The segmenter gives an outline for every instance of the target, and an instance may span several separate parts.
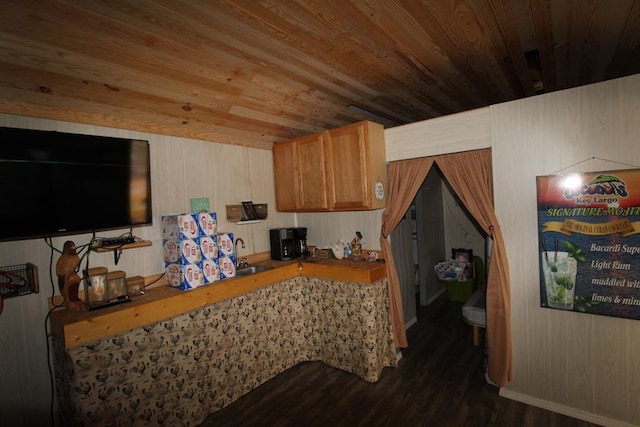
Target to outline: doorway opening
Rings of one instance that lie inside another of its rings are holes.
[[[427,306],[448,291],[446,283],[438,279],[434,269],[436,264],[452,259],[452,249],[462,248],[472,250],[473,255],[481,258],[486,278],[486,262],[488,255],[487,240],[484,233],[459,199],[435,164],[428,173],[405,215],[405,219],[394,230],[391,241],[393,254],[402,286],[401,290],[405,317],[405,329],[417,321],[416,316],[420,306]]]
[[[418,192],[414,201],[415,211],[415,253],[417,276],[417,302],[421,305],[428,305],[446,290],[445,283],[439,280],[434,270],[434,266],[440,262],[451,260],[453,256],[453,249],[461,248],[471,250],[473,255],[481,258],[483,270],[486,266],[487,254],[487,240],[484,233],[457,196],[436,166],[431,169]]]

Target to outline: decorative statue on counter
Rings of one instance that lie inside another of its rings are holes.
[[[362,246],[361,242],[362,238],[362,234],[358,231],[356,231],[356,236],[351,242],[351,254],[358,257],[362,255]]]
[[[78,289],[81,282],[81,279],[76,272],[80,263],[80,258],[76,252],[76,247],[74,241],[66,241],[63,247],[63,251],[56,265],[56,274],[58,277],[58,283],[61,294],[63,298],[66,309],[72,311],[83,311],[84,305],[78,296]]]

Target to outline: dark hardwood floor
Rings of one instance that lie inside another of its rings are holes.
[[[403,357],[397,368],[385,368],[380,380],[373,384],[364,381],[354,375],[327,366],[320,362],[306,362],[291,368],[222,410],[210,415],[200,427],[243,426],[534,426],[574,426],[587,427],[593,424],[503,398],[498,395],[498,388],[487,383],[483,374],[483,346],[473,347],[471,327],[464,323],[461,316],[462,303],[452,303],[444,296],[429,306],[418,308],[418,322],[407,330],[409,347],[402,350]]]

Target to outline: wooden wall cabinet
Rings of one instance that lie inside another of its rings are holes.
[[[278,211],[335,211],[368,210],[383,208],[386,204],[387,176],[383,126],[372,122],[365,121],[332,130],[306,136],[275,144],[273,151],[276,193],[276,206]]]

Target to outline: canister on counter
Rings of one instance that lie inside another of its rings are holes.
[[[143,276],[135,276],[126,278],[127,293],[129,297],[137,296],[145,293],[145,282]]]

